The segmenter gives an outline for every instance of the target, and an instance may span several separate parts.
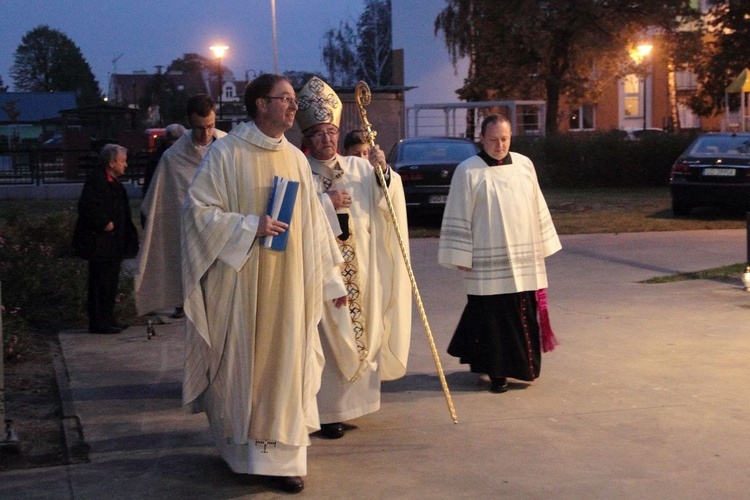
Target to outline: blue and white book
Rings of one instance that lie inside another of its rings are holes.
[[[269,201],[269,205],[267,214],[273,219],[290,224],[296,199],[299,183],[290,179],[277,176],[274,176],[273,184]],[[281,251],[285,250],[288,238],[288,227],[286,231],[275,236],[267,236],[263,238],[262,247]]]

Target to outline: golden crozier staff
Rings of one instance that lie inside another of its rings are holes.
[[[385,198],[411,285],[413,293],[432,353],[446,401],[452,420],[457,423],[457,417],[440,359],[435,344],[413,271],[398,222],[391,198],[388,191],[382,164],[379,168],[375,169]],[[370,146],[374,146],[377,133],[372,127],[367,117],[366,106],[371,102],[371,92],[366,82],[360,80],[355,88],[355,97],[361,116],[364,135]]]

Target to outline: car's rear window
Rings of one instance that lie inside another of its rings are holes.
[[[688,151],[688,154],[708,156],[719,154],[745,156],[750,156],[750,137],[746,136],[705,136],[697,139]]]
[[[401,162],[410,162],[458,163],[475,154],[477,150],[472,143],[453,142],[449,143],[433,142],[425,142],[427,143],[412,144],[406,143],[402,145]]]

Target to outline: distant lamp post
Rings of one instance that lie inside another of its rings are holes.
[[[276,9],[275,0],[271,0],[272,20],[272,27],[273,49],[274,69],[274,73],[277,74],[279,73],[278,64],[278,57],[277,36]]]
[[[223,98],[222,77],[222,73],[221,62],[224,55],[226,51],[229,47],[224,45],[216,45],[209,48],[214,54],[218,61],[218,72],[219,94],[219,119],[222,120],[223,118]]]
[[[643,82],[643,130],[645,131],[647,127],[647,82],[648,70],[646,66],[646,60],[650,55],[654,45],[644,43],[637,46],[638,64],[642,64],[646,70],[646,72],[642,78]]]

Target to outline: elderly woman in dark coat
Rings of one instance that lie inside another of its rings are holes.
[[[114,321],[114,308],[122,259],[136,257],[138,249],[138,235],[131,215],[128,196],[125,188],[118,179],[127,169],[127,148],[113,144],[106,144],[101,151],[102,168],[94,169],[89,173],[78,202],[78,219],[75,229],[73,243],[77,255],[89,261],[88,294],[87,306],[89,322],[89,332],[107,334],[118,333],[128,326]]]

